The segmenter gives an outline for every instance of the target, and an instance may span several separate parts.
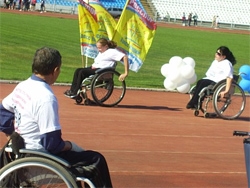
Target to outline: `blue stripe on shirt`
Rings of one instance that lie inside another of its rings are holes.
[[[55,154],[61,152],[65,145],[65,142],[62,140],[61,135],[61,130],[57,130],[52,132],[46,133],[40,136],[41,138],[41,143],[44,148],[49,152],[53,154]]]
[[[14,130],[14,113],[10,112],[11,111],[6,110],[2,104],[0,104],[0,131],[10,135]]]

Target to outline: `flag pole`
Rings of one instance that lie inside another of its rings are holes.
[[[88,58],[89,57],[85,56],[85,66],[83,67],[87,67],[88,65]],[[89,0],[87,0],[87,4],[89,4]]]

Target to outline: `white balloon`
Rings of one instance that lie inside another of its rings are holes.
[[[192,66],[188,65],[185,65],[181,67],[180,71],[180,75],[184,78],[188,79],[192,77],[193,76],[195,72]]]
[[[181,86],[185,84],[189,84],[188,80],[184,78],[179,79],[181,80],[176,84],[176,88],[177,87]]]
[[[176,85],[181,79],[180,70],[177,68],[173,69],[171,69],[171,71],[168,76],[169,80],[175,83]]]
[[[183,60],[184,63],[193,67],[194,69],[195,67],[195,62],[193,58],[189,57],[185,57]]]
[[[168,64],[164,64],[163,66],[162,64],[161,70],[161,74],[165,77],[167,77],[169,73],[170,65]]]
[[[186,83],[176,88],[178,92],[183,93],[188,93],[188,92],[190,89],[190,84],[188,83]]]
[[[192,77],[187,80],[190,84],[194,84],[196,82],[197,78],[197,76],[195,72]]]
[[[182,58],[179,56],[174,56],[169,60],[169,64],[174,66],[175,67],[179,67],[183,65],[184,64]]]
[[[175,89],[176,88],[176,84],[171,81],[167,78],[164,80],[164,86],[166,89],[171,91]]]

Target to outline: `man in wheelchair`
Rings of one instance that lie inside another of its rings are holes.
[[[26,149],[36,150],[48,152],[61,158],[67,161],[72,165],[80,164],[81,173],[93,182],[96,187],[112,187],[109,171],[106,161],[103,155],[95,151],[85,150],[80,147],[72,141],[66,141],[62,139],[61,126],[59,122],[58,109],[58,101],[50,86],[54,83],[60,74],[61,62],[61,56],[58,50],[46,47],[37,50],[34,57],[32,65],[32,76],[23,82],[20,82],[10,94],[2,100],[2,104],[0,104],[0,131],[5,133],[8,137],[14,131],[22,137],[24,141],[24,145]]]
[[[202,89],[210,85],[213,85],[217,83],[222,80],[226,79],[226,89],[220,93],[220,97],[223,98],[229,91],[233,78],[233,65],[237,64],[236,63],[236,60],[233,54],[229,49],[229,48],[225,46],[221,46],[216,50],[215,54],[215,58],[206,73],[206,77],[199,80],[196,85],[195,89],[192,94],[193,94],[192,97],[186,106],[187,109],[198,109],[201,107],[198,107],[199,94]]]
[[[121,52],[116,49],[117,45],[114,41],[110,41],[106,39],[102,38],[97,41],[96,45],[99,52],[92,65],[92,66],[84,68],[79,68],[75,70],[70,90],[66,90],[64,93],[67,97],[71,98],[75,98],[78,94],[78,92],[81,87],[81,85],[83,80],[91,75],[94,75],[96,70],[102,68],[110,67],[114,67],[117,61],[123,61],[125,70],[124,73],[119,76],[119,81],[124,81],[125,79],[128,75],[129,70],[128,61],[128,56]]]

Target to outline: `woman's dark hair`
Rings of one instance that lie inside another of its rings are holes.
[[[116,48],[117,47],[117,43],[113,41],[108,40],[104,38],[100,38],[97,42],[101,44],[103,46],[108,45],[109,48]]]
[[[235,65],[237,61],[236,60],[233,54],[229,49],[229,48],[225,46],[221,46],[216,50],[219,50],[222,55],[226,56],[226,60],[227,59],[233,64],[231,65]]]
[[[47,75],[52,74],[55,68],[60,66],[61,64],[61,56],[58,50],[46,47],[42,47],[36,51],[33,59],[32,68],[32,72],[36,74]]]

